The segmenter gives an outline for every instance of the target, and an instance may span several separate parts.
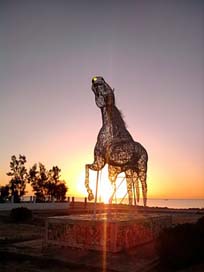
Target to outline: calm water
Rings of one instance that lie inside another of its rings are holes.
[[[204,208],[204,199],[148,199],[147,204],[150,207],[160,207],[177,208]],[[84,202],[84,198],[75,197],[75,201]],[[29,201],[30,197],[26,196],[25,198],[24,196],[24,201]],[[126,198],[123,202],[123,204],[128,204],[128,200]],[[139,203],[139,205],[141,205],[143,204],[142,199],[141,199]],[[118,204],[120,202],[119,198],[118,200]],[[70,199],[71,201],[71,196]]]
[[[204,199],[148,199],[147,204],[150,207],[160,207],[177,208],[204,208]],[[75,201],[84,201],[84,198],[75,198]],[[126,204],[127,204],[127,199],[125,199],[123,203]],[[139,203],[139,205],[142,205],[142,198]],[[118,201],[119,203],[119,200]]]
[[[204,208],[204,199],[148,199],[148,206],[153,207],[160,207],[177,208]]]

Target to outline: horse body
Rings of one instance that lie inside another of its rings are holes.
[[[120,112],[115,105],[115,99],[113,91],[103,78],[99,77],[95,77],[95,81],[92,81],[92,89],[95,95],[96,104],[101,110],[103,123],[98,135],[96,144],[94,150],[94,160],[93,164],[86,164],[86,175],[85,184],[88,194],[88,199],[91,200],[94,198],[92,191],[89,186],[89,169],[96,171],[101,170],[108,163],[108,172],[110,181],[115,184],[117,176],[122,172],[125,172],[129,200],[129,204],[132,204],[132,192],[135,186],[137,195],[137,199],[139,202],[139,185],[138,178],[141,181],[142,187],[144,206],[146,206],[147,190],[146,177],[148,156],[146,150],[141,144],[134,141],[127,129]]]

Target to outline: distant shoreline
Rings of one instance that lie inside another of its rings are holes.
[[[170,199],[148,198],[147,201],[147,205],[150,209],[155,207],[163,209],[163,208],[176,209],[204,209],[204,199]],[[85,201],[85,197],[81,197],[69,196],[69,201],[65,201],[64,203],[72,203],[73,201],[76,203],[84,203]],[[32,197],[32,201],[30,201],[30,196],[26,196],[23,198],[23,202],[32,203],[34,202]],[[125,199],[122,203],[120,203],[121,199],[119,197],[117,200],[117,204],[123,204],[127,205],[129,200]],[[143,201],[141,197],[139,204],[138,202],[137,205],[139,206],[143,206]],[[89,202],[86,197],[87,204],[93,204],[94,202],[95,201]],[[98,201],[98,204],[103,204],[103,201]],[[116,204],[115,202],[112,203]]]

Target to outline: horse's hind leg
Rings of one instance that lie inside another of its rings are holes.
[[[136,190],[136,194],[137,202],[139,202],[140,197],[139,182],[138,175],[136,171],[133,171],[133,178],[134,190]]]
[[[133,186],[133,174],[132,170],[128,169],[130,170],[126,170],[125,172],[126,178],[127,190],[129,202],[129,205],[132,205],[133,201],[133,196],[132,192]]]
[[[140,172],[139,175],[142,186],[143,200],[144,206],[146,206],[147,202],[147,189],[146,176],[146,172]]]
[[[115,196],[116,199],[116,180],[118,175],[121,171],[121,167],[114,166],[110,165],[108,165],[108,176],[111,183],[114,187],[114,191],[109,200],[110,205],[111,204],[114,196]]]
[[[147,158],[145,154],[140,158],[139,162],[138,160],[139,177],[139,178],[141,182],[142,186],[143,200],[144,206],[146,206],[147,202],[147,185],[146,181],[147,177],[146,172],[147,174]]]

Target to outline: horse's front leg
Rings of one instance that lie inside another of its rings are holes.
[[[85,186],[87,190],[88,194],[88,200],[90,201],[94,199],[94,195],[89,185],[89,169],[95,171],[99,171],[103,168],[105,164],[105,160],[100,158],[101,159],[97,158],[99,159],[95,160],[93,164],[86,164],[85,167]]]
[[[88,200],[90,201],[94,199],[94,196],[92,191],[89,185],[89,172],[90,164],[86,164],[85,167],[85,185],[88,195]]]

